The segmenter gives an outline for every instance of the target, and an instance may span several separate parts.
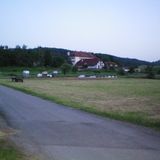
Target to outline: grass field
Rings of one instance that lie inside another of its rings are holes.
[[[13,87],[31,94],[39,96],[56,102],[62,104],[77,108],[94,113],[105,116],[111,117],[111,118],[123,120],[143,125],[160,129],[160,80],[138,79],[128,79],[106,80],[88,80],[66,79],[28,79],[23,81],[25,83],[15,83],[8,80],[0,80],[0,83],[9,86]]]

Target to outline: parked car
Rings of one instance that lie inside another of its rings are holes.
[[[30,71],[26,70],[23,70],[22,75],[24,78],[28,78],[30,75]]]
[[[47,74],[47,77],[52,78],[52,74]]]
[[[96,76],[95,75],[91,75],[91,76],[88,77],[90,78],[96,78]]]
[[[41,72],[40,74],[39,72],[37,75],[37,78],[41,78],[42,76]]]
[[[87,76],[83,75],[79,75],[78,78],[85,78]]]

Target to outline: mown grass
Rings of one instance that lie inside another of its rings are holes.
[[[160,129],[160,85],[159,80],[138,79],[129,79],[107,80],[87,80],[65,79],[30,79],[23,82],[25,83],[14,83],[9,80],[1,80],[0,83],[7,86],[20,90],[24,92],[50,100],[60,104],[62,104],[96,114],[111,118],[130,122],[146,126],[155,128]]]

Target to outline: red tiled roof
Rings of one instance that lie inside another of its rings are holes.
[[[92,53],[79,51],[75,51],[77,52],[73,52],[72,51],[71,56],[80,57],[95,57]]]
[[[88,59],[83,59],[77,62],[76,65],[77,67],[86,66],[93,66],[97,64],[100,60],[101,59],[94,57],[96,58]]]

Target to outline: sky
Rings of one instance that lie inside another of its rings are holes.
[[[0,0],[0,45],[8,45],[9,47],[13,47],[24,44],[31,48],[40,46],[45,47],[51,47],[62,48],[80,51],[86,51],[90,52],[111,54],[116,56],[134,58],[150,61],[155,61],[160,59],[160,0]]]

